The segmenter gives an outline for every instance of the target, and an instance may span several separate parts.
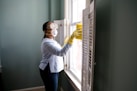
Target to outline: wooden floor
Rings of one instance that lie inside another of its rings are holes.
[[[24,90],[25,91],[45,91],[42,87],[41,89],[37,89],[29,90]],[[20,90],[20,91],[24,91],[22,90]]]
[[[45,91],[44,86],[40,86],[40,87],[29,88],[25,89],[13,90],[11,91]]]

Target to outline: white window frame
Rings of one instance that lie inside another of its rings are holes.
[[[66,21],[66,25],[65,25],[68,37],[69,35],[70,37],[70,31],[71,33],[70,29],[71,31],[71,26],[75,25],[80,22],[81,22],[83,21],[75,22],[72,23],[72,21],[70,21],[72,16],[72,13],[69,13],[72,11],[71,4],[72,6],[72,2],[71,1],[73,0],[65,0],[64,3],[65,8],[64,11],[64,17]],[[70,59],[71,61],[70,56],[71,51],[70,50],[64,58],[65,60],[65,71],[70,78],[80,91],[81,91],[81,82],[82,78],[81,80],[77,77],[75,73],[70,70]],[[86,3],[85,4],[85,9],[86,7]],[[86,2],[86,0],[84,1]],[[81,70],[82,72],[82,69]]]

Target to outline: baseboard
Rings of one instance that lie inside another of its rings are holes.
[[[11,91],[42,91],[43,90],[44,91],[44,86],[37,86],[39,87],[34,87],[22,89],[14,90]]]

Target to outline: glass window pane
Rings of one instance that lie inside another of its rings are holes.
[[[76,76],[79,80],[80,81],[81,81],[81,77],[82,65],[82,40],[79,40],[75,39],[72,47],[70,53],[70,69]],[[72,15],[71,19],[72,23],[70,27],[70,31],[71,29],[70,33],[72,33],[76,28],[76,23],[78,22],[82,22],[82,14],[84,7],[85,9],[85,4],[86,0],[72,0],[72,8],[71,15]]]
[[[81,77],[82,63],[82,41],[80,40],[74,40],[74,42],[71,52],[71,57],[70,66],[70,70],[77,75],[78,78],[81,82]]]
[[[85,0],[72,0],[72,23],[80,21],[82,21],[82,12],[85,7]]]
[[[78,8],[77,0],[72,0],[72,22],[76,22],[78,20],[77,17],[78,19],[77,15],[78,11],[77,8],[78,10],[77,6]]]

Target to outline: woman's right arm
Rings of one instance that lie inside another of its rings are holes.
[[[47,51],[54,55],[61,56],[65,55],[71,46],[70,44],[67,44],[61,49],[57,47],[55,47],[57,46],[53,44],[55,43],[44,43],[44,47],[45,46]]]

